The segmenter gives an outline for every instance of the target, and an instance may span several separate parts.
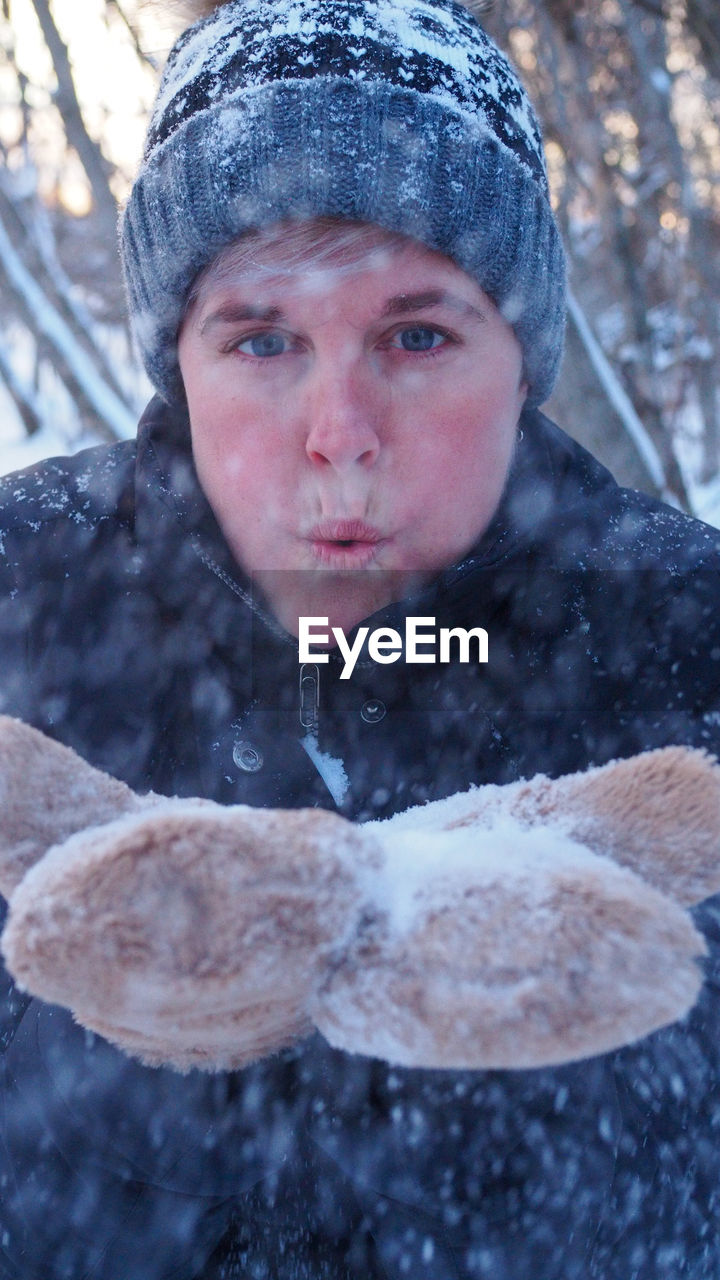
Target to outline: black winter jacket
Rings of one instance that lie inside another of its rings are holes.
[[[720,625],[717,604],[720,534],[617,485],[602,467],[537,412],[528,413],[500,511],[476,548],[417,599],[382,611],[367,624],[402,627],[405,614],[435,617],[437,625],[487,628],[489,663],[378,666],[365,657],[346,682],[338,660],[300,672],[296,645],[253,601],[196,483],[183,416],[153,402],[142,423],[138,441],[45,463],[0,485],[0,710],[21,716],[136,788],[263,805],[336,805],[302,742],[310,730],[322,751],[342,761],[350,785],[337,807],[357,820],[381,816],[480,782],[571,771],[674,741],[720,749]],[[550,1070],[476,1072],[403,1070],[330,1050],[319,1036],[242,1072],[210,1076],[146,1069],[72,1023],[70,1014],[21,995],[5,977],[0,1122],[0,1276],[11,1280],[178,1280],[271,1277],[275,1280],[514,1280],[531,1275],[539,1280],[717,1280],[719,1273],[720,1120],[720,908],[712,899],[696,913],[711,950],[703,996],[686,1020],[618,1052]]]

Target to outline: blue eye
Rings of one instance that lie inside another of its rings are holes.
[[[236,349],[244,354],[262,358],[267,357],[272,357],[284,354],[288,348],[287,338],[283,334],[275,332],[267,332],[249,336],[237,344]]]
[[[445,335],[432,328],[423,326],[413,326],[402,330],[396,336],[400,344],[405,351],[418,353],[431,350],[438,346],[445,341]]]

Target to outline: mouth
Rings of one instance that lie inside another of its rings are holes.
[[[359,520],[340,520],[323,522],[312,529],[307,537],[316,560],[322,565],[337,568],[367,568],[375,558],[379,547],[386,541],[376,529]]]

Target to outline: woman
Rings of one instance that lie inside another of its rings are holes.
[[[364,821],[483,782],[567,772],[672,742],[716,748],[718,730],[717,533],[624,489],[539,412],[558,372],[564,320],[564,267],[534,115],[513,72],[467,11],[451,0],[353,4],[330,0],[231,0],[181,35],[167,66],[123,228],[123,254],[134,333],[158,393],[142,420],[137,441],[46,464],[3,485],[0,709],[27,720],[139,789],[267,806],[323,806]],[[718,1036],[712,976],[691,1019],[617,1052],[552,1069],[494,1072],[409,1071],[332,1051],[316,1037],[242,1072],[185,1076],[144,1068],[74,1025],[69,1015],[8,990],[5,1014],[3,1274],[25,1278],[374,1277],[610,1278],[715,1277],[720,1266],[714,1219]],[[298,667],[300,619],[315,618],[353,643],[358,625],[402,631],[409,616],[489,633],[489,662],[377,662],[363,649],[347,681],[337,647]],[[718,920],[711,901],[702,918],[711,944]]]

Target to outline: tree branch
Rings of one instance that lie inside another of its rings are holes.
[[[46,43],[51,55],[57,80],[56,104],[60,111],[68,140],[77,153],[89,180],[95,203],[99,213],[114,227],[117,219],[117,206],[109,184],[108,177],[112,170],[100,147],[87,132],[75,88],[68,51],[53,18],[48,0],[32,0],[33,5]]]
[[[101,377],[87,353],[83,351],[66,323],[28,271],[14,247],[4,227],[0,221],[0,266],[24,311],[28,315],[33,332],[46,339],[58,359],[59,366],[67,370],[74,389],[92,409],[95,417],[105,436],[112,439],[120,439],[133,436],[135,428],[135,416]]]
[[[568,311],[602,387],[609,401],[634,445],[657,491],[668,501],[678,505],[677,496],[672,492],[658,451],[593,333],[586,317],[573,293],[568,290]]]
[[[0,343],[0,378],[5,384],[15,404],[16,408],[25,428],[28,438],[36,434],[44,427],[42,407],[40,400],[36,395],[32,388],[26,386],[21,382],[6,355],[4,347]]]
[[[106,6],[117,13],[129,33],[136,51],[138,58],[148,64],[154,72],[158,73],[158,64],[156,60],[142,48],[137,31],[125,12],[119,0],[106,0]]]
[[[667,16],[663,0],[632,0],[637,6],[644,9],[657,17],[664,18]]]

